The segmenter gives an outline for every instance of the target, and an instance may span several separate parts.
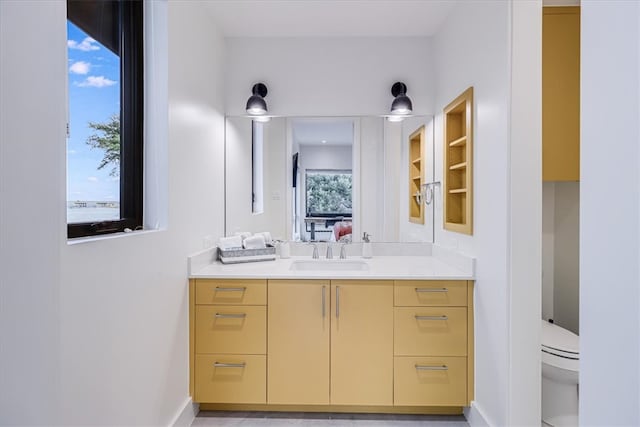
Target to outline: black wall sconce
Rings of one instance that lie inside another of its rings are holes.
[[[256,83],[252,88],[252,94],[249,98],[246,105],[246,110],[249,115],[254,116],[261,116],[266,114],[268,110],[267,105],[264,99],[268,92],[266,85],[262,83]]]
[[[391,116],[387,117],[391,121],[401,121],[405,117],[411,114],[413,109],[411,100],[406,94],[407,90],[407,86],[402,82],[397,82],[392,85],[391,92],[394,97],[391,107]]]

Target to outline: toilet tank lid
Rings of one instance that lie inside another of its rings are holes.
[[[559,326],[543,320],[542,321],[541,342],[543,346],[562,351],[572,353],[579,354],[579,336],[570,331]]]

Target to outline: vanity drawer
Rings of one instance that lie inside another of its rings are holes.
[[[201,305],[196,307],[195,320],[196,345],[195,353],[241,354],[266,354],[266,306],[233,306]]]
[[[195,401],[202,403],[229,403],[266,404],[266,356],[246,355],[195,355]]]
[[[197,279],[195,286],[195,304],[242,305],[266,305],[267,299],[267,280],[229,280],[207,279]]]
[[[466,393],[467,363],[466,357],[394,357],[394,406],[420,406],[424,405],[441,406],[464,406],[468,405]]]
[[[467,309],[463,307],[394,307],[394,356],[418,356],[422,355],[431,356],[467,356]]]
[[[394,281],[394,306],[467,306],[467,281],[410,281]]]

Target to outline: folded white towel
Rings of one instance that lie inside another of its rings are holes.
[[[266,247],[264,236],[260,235],[253,235],[255,236],[248,237],[243,241],[243,245],[245,249],[262,249]]]
[[[264,238],[266,244],[272,244],[273,242],[273,240],[270,232],[266,231],[267,232],[259,232],[255,233],[256,237],[258,235],[262,235]]]
[[[241,236],[234,236],[230,237],[220,237],[218,247],[223,250],[235,249],[239,249],[243,247],[242,240]]]
[[[245,231],[243,232],[236,232],[235,231],[234,236],[240,236],[242,240],[246,239],[246,238],[251,236],[252,234],[251,232]]]

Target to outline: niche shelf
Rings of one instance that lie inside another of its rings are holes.
[[[473,217],[473,134],[473,88],[470,87],[443,109],[444,125],[444,168],[443,172],[444,189],[443,216],[445,229],[451,231],[473,235],[472,221]]]
[[[409,136],[408,144],[409,180],[409,190],[408,194],[409,204],[409,221],[413,223],[424,224],[424,206],[422,202],[421,191],[424,178],[424,164],[425,127],[421,126]]]

